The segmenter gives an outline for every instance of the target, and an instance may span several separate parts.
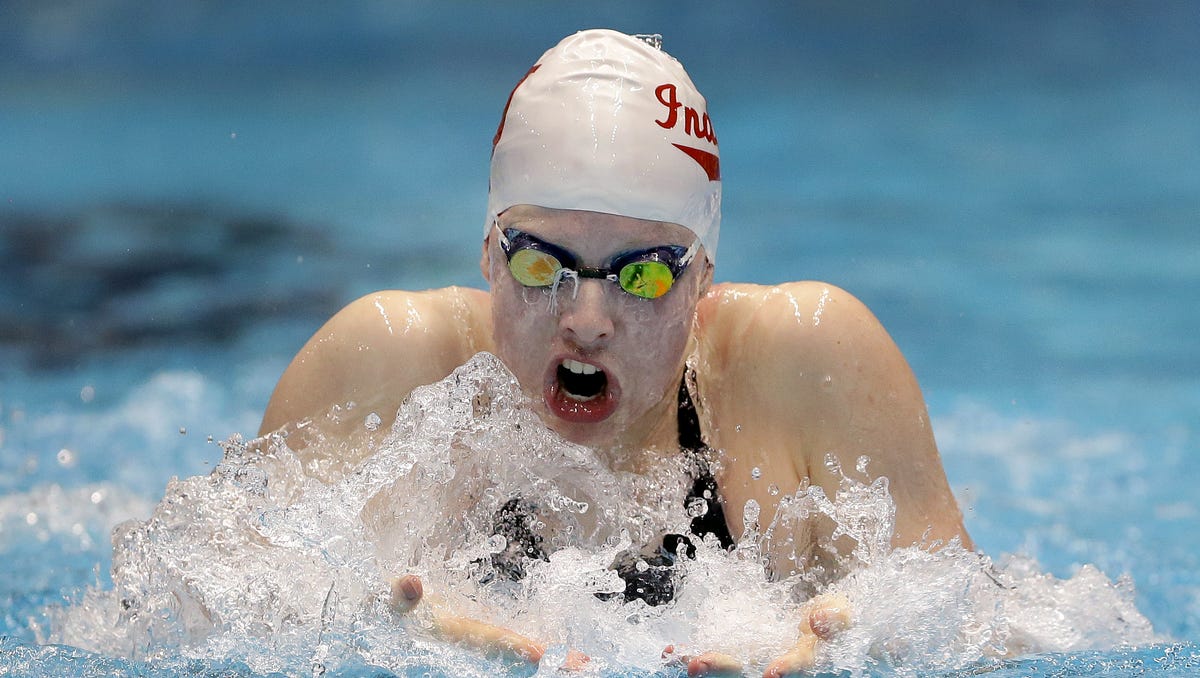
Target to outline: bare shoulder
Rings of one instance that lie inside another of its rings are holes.
[[[477,331],[463,333],[467,329],[476,330],[489,323],[490,301],[486,292],[458,286],[422,291],[388,290],[368,294],[350,303],[336,314],[318,333],[334,348],[340,351],[387,350],[407,350],[413,342],[435,343],[439,346],[449,340],[472,342],[480,338]]]
[[[700,344],[711,392],[720,392],[727,408],[741,413],[741,418],[758,420],[760,427],[769,425],[775,435],[811,440],[825,430],[838,430],[843,418],[862,414],[868,405],[874,411],[877,399],[890,393],[900,398],[900,388],[918,409],[924,407],[910,370],[893,341],[869,309],[851,294],[835,286],[811,280],[771,286],[734,284],[716,285],[701,304],[698,315]],[[819,442],[813,440],[804,450],[817,449]]]
[[[866,306],[849,292],[830,284],[816,281],[799,281],[770,286],[746,284],[717,284],[700,304],[699,315],[700,330],[716,360],[734,369],[752,364],[771,362],[773,370],[783,363],[789,366],[837,367],[828,363],[828,359],[838,356],[847,357],[858,349],[877,348],[880,343],[895,346],[880,323]],[[770,361],[756,359],[765,357],[770,350]]]
[[[831,455],[847,473],[854,471],[858,457],[869,457],[868,475],[888,477],[897,507],[897,544],[912,544],[927,534],[944,540],[956,535],[969,543],[942,468],[920,387],[901,351],[871,311],[850,293],[827,283],[808,281],[772,286],[744,285],[716,285],[701,305],[698,317],[701,358],[709,373],[700,376],[702,400],[709,400],[715,433],[726,448],[771,450],[770,456],[755,459],[755,463],[823,486],[832,495],[841,480],[824,462]]]
[[[260,432],[271,431],[282,424],[325,411],[332,405],[351,401],[385,407],[397,406],[414,387],[439,380],[478,351],[491,350],[490,301],[486,292],[467,288],[452,287],[418,292],[394,290],[376,292],[357,299],[338,312],[316,332],[294,358],[279,381],[266,410]]]

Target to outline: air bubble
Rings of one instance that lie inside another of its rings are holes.
[[[694,519],[705,515],[709,512],[709,501],[699,497],[694,497],[687,503],[687,514]]]
[[[496,554],[502,553],[508,547],[508,541],[505,536],[499,534],[495,534],[487,539],[486,548],[489,553]]]
[[[66,468],[70,468],[74,466],[76,461],[76,456],[74,452],[63,447],[56,455],[57,460],[60,465]]]
[[[761,478],[762,473],[760,468],[756,466],[752,468],[751,472],[751,476],[755,481]]]

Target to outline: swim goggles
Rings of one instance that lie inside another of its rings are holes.
[[[510,271],[516,280],[526,287],[551,287],[555,290],[565,278],[585,278],[606,279],[617,283],[622,290],[634,296],[646,299],[655,299],[664,296],[694,258],[701,242],[697,238],[691,246],[665,245],[620,253],[613,258],[606,268],[579,267],[576,257],[568,251],[515,228],[499,229],[500,237],[499,243],[508,260]]]

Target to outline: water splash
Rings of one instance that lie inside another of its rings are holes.
[[[684,506],[686,472],[682,459],[643,477],[612,471],[587,449],[561,441],[531,413],[516,382],[495,357],[482,353],[442,382],[415,390],[388,429],[377,414],[339,407],[323,421],[305,422],[253,442],[234,437],[224,443],[224,459],[210,475],[172,481],[149,520],[125,522],[114,531],[113,588],[90,588],[76,604],[52,611],[49,640],[141,661],[173,661],[182,656],[217,662],[239,661],[259,672],[305,673],[366,664],[399,672],[424,667],[456,675],[492,675],[499,667],[492,661],[432,639],[424,612],[397,619],[386,606],[390,580],[403,573],[421,574],[427,591],[462,614],[492,621],[551,643],[550,657],[576,647],[592,656],[594,670],[611,673],[660,670],[662,647],[725,652],[742,658],[753,673],[793,642],[799,605],[814,591],[840,591],[853,603],[855,624],[819,650],[819,668],[861,674],[883,669],[909,675],[995,663],[1009,655],[1136,645],[1156,641],[1150,625],[1134,606],[1130,581],[1111,582],[1093,567],[1062,581],[1041,573],[1034,562],[1013,557],[998,564],[953,542],[933,551],[889,546],[895,513],[886,478],[864,482],[845,476],[834,497],[811,485],[783,498],[773,517],[755,505],[742,512],[747,533],[732,553],[698,539],[695,559],[680,561],[676,601],[657,607],[621,600],[624,583],[609,566],[619,557],[686,527],[698,508]],[[838,565],[846,575],[831,583],[820,569],[770,575],[765,557],[781,524],[818,517],[831,519],[836,537],[855,544]],[[514,545],[496,530],[496,514],[516,498],[532,507],[526,528],[545,546],[545,556],[521,563],[525,576],[516,582],[494,563]],[[356,432],[352,437],[325,435],[348,426]]]

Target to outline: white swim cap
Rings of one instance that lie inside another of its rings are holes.
[[[513,205],[526,204],[550,208],[584,210],[679,224],[693,231],[700,239],[711,262],[715,260],[720,222],[721,188],[717,139],[704,100],[679,62],[645,39],[609,30],[588,30],[571,35],[546,52],[513,90],[493,142],[488,213],[485,234],[499,214]]]

